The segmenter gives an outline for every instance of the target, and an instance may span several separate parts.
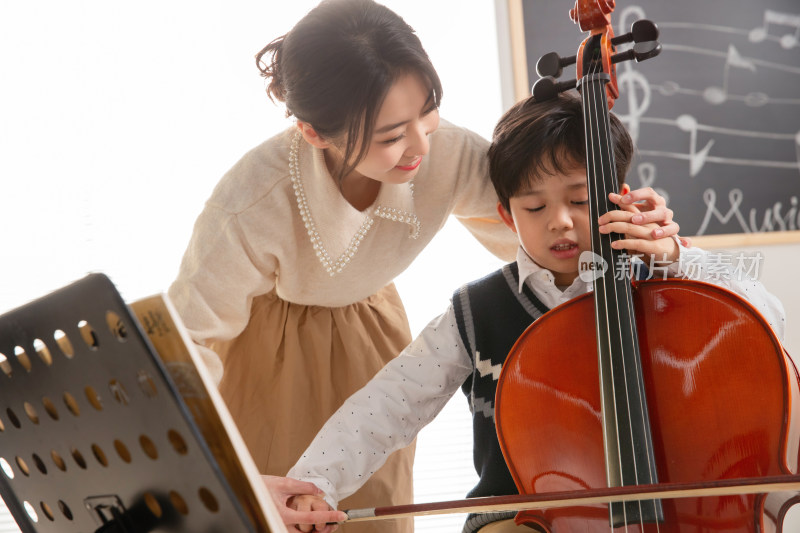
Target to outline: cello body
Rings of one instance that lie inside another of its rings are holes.
[[[633,295],[643,378],[659,482],[694,482],[797,473],[800,432],[800,381],[796,368],[764,319],[749,303],[726,289],[698,281],[668,279],[633,282]],[[498,384],[495,410],[499,442],[520,494],[607,487],[593,304],[591,292],[555,308],[530,326],[521,336],[507,358]],[[552,533],[625,531],[655,533],[765,533],[781,531],[784,513],[798,499],[792,492],[769,495],[748,495],[662,500],[663,521],[611,527],[607,505],[519,513],[516,520]]]

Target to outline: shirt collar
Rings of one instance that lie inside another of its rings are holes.
[[[577,277],[570,286],[563,291],[556,287],[553,273],[537,264],[520,245],[517,252],[517,262],[519,274],[518,292],[522,293],[525,283],[544,304],[551,308],[569,299],[592,290],[592,282],[586,282]]]
[[[536,282],[549,284],[554,286],[554,277],[550,271],[538,265],[527,253],[521,245],[517,252],[517,261],[519,273],[519,283],[518,290],[521,294],[523,290],[523,286],[528,279],[536,280]]]

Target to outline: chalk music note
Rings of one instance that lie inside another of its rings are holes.
[[[756,72],[756,67],[754,62],[743,57],[733,45],[729,45],[723,73],[723,87],[709,87],[704,91],[703,96],[705,100],[712,104],[718,105],[724,103],[728,97],[728,85],[730,70],[731,67],[746,69],[752,72]]]
[[[798,171],[800,171],[800,132],[799,130],[795,137],[795,143]]]
[[[651,187],[660,195],[664,198],[666,205],[669,206],[669,195],[667,191],[659,187],[655,187],[656,175],[656,168],[655,164],[648,162],[637,165],[637,172],[640,182],[640,188]]]
[[[638,141],[641,117],[644,116],[650,105],[651,97],[651,88],[647,79],[638,71],[627,68],[623,72],[618,75],[618,85],[622,88],[621,93],[626,95],[627,99],[627,109],[628,113],[624,115],[620,114],[619,117],[624,121],[634,142]]]
[[[690,133],[690,151],[689,155],[690,167],[690,176],[693,177],[701,170],[708,156],[710,150],[714,143],[713,139],[709,140],[702,150],[697,151],[697,138],[698,124],[696,119],[692,115],[685,114],[679,116],[676,121],[677,126],[682,130]]]
[[[770,25],[786,26],[795,28],[794,34],[789,33],[785,34],[778,39],[781,46],[785,49],[790,49],[795,46],[800,42],[800,15],[778,12],[770,10],[766,10],[764,14],[764,20],[762,26],[752,29],[749,33],[748,37],[751,42],[761,42],[770,37],[769,30]]]
[[[743,192],[737,188],[731,189],[728,193],[729,208],[724,213],[718,206],[717,192],[712,187],[703,191],[703,201],[706,206],[706,211],[696,235],[704,235],[712,219],[724,226],[733,221],[736,228],[733,232],[755,233],[773,231],[796,231],[800,225],[800,218],[798,218],[798,196],[792,196],[788,200],[789,205],[787,210],[785,202],[780,199],[771,205],[760,208],[751,208],[745,211],[742,207],[744,196]]]
[[[739,224],[742,232],[748,233],[750,230],[746,220],[740,211],[740,206],[743,200],[743,192],[739,189],[731,189],[728,196],[730,205],[730,209],[726,213],[722,213],[716,206],[717,197],[715,189],[709,188],[704,191],[703,196],[703,200],[706,206],[706,213],[696,234],[701,235],[705,234],[708,225],[713,217],[725,226],[734,216]]]

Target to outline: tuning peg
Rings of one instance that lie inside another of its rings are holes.
[[[536,81],[533,86],[531,91],[535,101],[539,102],[554,98],[560,93],[567,90],[575,88],[577,81],[574,79],[562,82],[558,82],[551,76],[545,76]]]
[[[657,41],[649,41],[637,43],[629,50],[616,54],[611,57],[611,62],[615,64],[623,61],[634,60],[640,62],[658,55],[661,50],[661,44]]]
[[[562,58],[555,52],[551,52],[542,56],[537,60],[536,70],[540,77],[550,76],[556,78],[560,77],[564,67],[568,66],[576,62],[576,56],[571,56]]]
[[[631,42],[640,43],[650,41],[656,41],[659,36],[659,31],[655,23],[649,20],[641,19],[634,22],[631,26],[631,32],[615,37],[611,39],[611,44],[615,46],[621,44]]]

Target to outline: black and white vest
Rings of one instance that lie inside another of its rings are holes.
[[[472,359],[473,372],[461,387],[468,399],[473,419],[473,459],[476,470],[480,477],[478,484],[469,492],[468,497],[491,496],[517,494],[517,490],[503,457],[497,437],[494,414],[494,402],[497,383],[503,363],[514,344],[527,327],[549,310],[534,294],[527,285],[523,285],[523,293],[519,292],[519,276],[517,262],[506,265],[490,275],[461,287],[453,294],[453,304],[460,336]]]

